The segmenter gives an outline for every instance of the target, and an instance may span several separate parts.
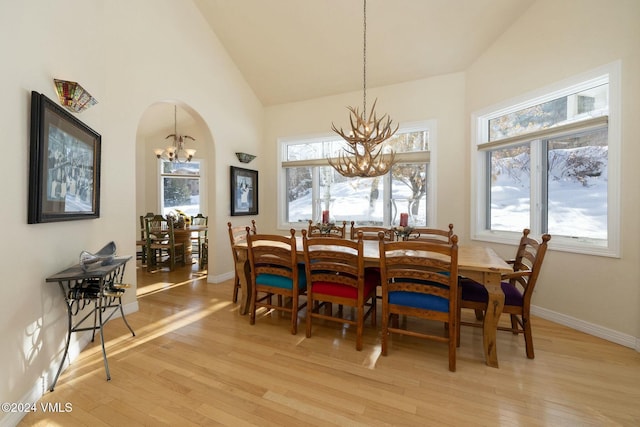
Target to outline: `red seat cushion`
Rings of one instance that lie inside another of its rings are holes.
[[[357,299],[358,296],[356,288],[338,283],[319,281],[317,282],[313,282],[312,287],[312,292],[315,294],[323,294],[353,299]],[[371,280],[365,277],[364,294],[366,297],[377,285],[376,280]]]

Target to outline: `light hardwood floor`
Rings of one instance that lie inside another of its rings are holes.
[[[247,316],[239,316],[237,304],[231,303],[232,283],[210,284],[196,270],[182,269],[175,273],[150,273],[138,268],[139,311],[126,317],[137,334],[132,338],[121,319],[113,319],[104,329],[112,381],[106,382],[99,342],[89,345],[61,376],[54,392],[48,392],[39,403],[71,403],[70,413],[28,413],[19,426],[115,426],[264,425],[283,426],[306,425],[394,425],[417,426],[432,425],[613,426],[640,426],[640,353],[538,318],[533,319],[536,359],[526,359],[523,337],[498,332],[499,370],[484,365],[480,329],[463,327],[455,374],[448,371],[446,345],[407,337],[392,336],[389,355],[381,358],[379,330],[366,326],[363,352],[354,350],[354,330],[331,323],[314,325],[312,338],[306,339],[303,326],[295,336],[289,333],[287,318],[262,314],[252,327]]]

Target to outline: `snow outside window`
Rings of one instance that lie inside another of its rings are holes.
[[[281,170],[279,190],[279,207],[280,227],[285,228],[292,227],[297,228],[306,227],[309,221],[320,222],[323,209],[330,211],[330,222],[354,221],[358,225],[390,226],[399,222],[400,213],[408,213],[411,225],[424,226],[436,221],[432,214],[434,195],[430,190],[433,186],[430,163],[430,157],[435,138],[435,122],[420,122],[403,128],[384,144],[396,152],[396,162],[391,172],[381,177],[369,178],[345,178],[328,164],[327,158],[336,157],[345,143],[335,135],[319,137],[285,139],[280,141],[281,159]]]
[[[524,228],[529,228],[535,236],[546,232],[553,236],[552,247],[559,250],[619,257],[619,149],[620,143],[618,117],[618,69],[614,64],[583,80],[579,79],[526,100],[474,114],[475,158],[472,188],[472,198],[474,209],[472,221],[472,238],[507,243],[516,243]]]
[[[202,212],[200,208],[201,204],[200,196],[201,192],[201,164],[199,160],[194,160],[184,163],[166,161],[163,158],[160,162],[160,195],[161,211],[163,216],[178,210],[189,216],[195,216],[199,213]]]

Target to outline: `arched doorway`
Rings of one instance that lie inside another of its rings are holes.
[[[189,216],[200,214],[208,216],[215,211],[215,198],[210,196],[213,184],[212,137],[208,127],[200,115],[191,107],[180,101],[167,100],[151,104],[141,115],[136,135],[136,221],[148,213],[165,215],[169,212],[183,212]],[[174,133],[183,136],[187,148],[196,150],[191,161],[183,163],[166,159],[164,154],[158,160],[156,150],[172,146]],[[136,250],[141,253],[141,246]]]

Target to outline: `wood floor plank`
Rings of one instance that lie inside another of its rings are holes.
[[[87,346],[61,376],[54,392],[47,393],[38,404],[71,402],[73,411],[65,413],[30,413],[24,417],[19,426],[226,425],[294,426],[421,425],[523,425],[640,426],[640,353],[535,317],[533,323],[536,359],[526,359],[523,337],[499,331],[497,340],[500,369],[488,368],[483,361],[482,329],[463,327],[455,374],[448,371],[446,345],[408,337],[392,335],[388,357],[380,356],[380,330],[366,324],[363,351],[356,351],[353,327],[332,322],[314,322],[312,338],[305,338],[303,309],[297,335],[290,335],[288,319],[275,313],[261,312],[253,326],[238,311],[238,305],[231,302],[232,281],[210,285],[203,273],[188,268],[150,273],[138,267],[138,311],[126,317],[137,334],[133,338],[121,319],[112,319],[104,330],[112,381],[106,381],[99,339]],[[409,326],[429,329],[437,326],[408,319]],[[463,314],[471,321],[473,313]]]

